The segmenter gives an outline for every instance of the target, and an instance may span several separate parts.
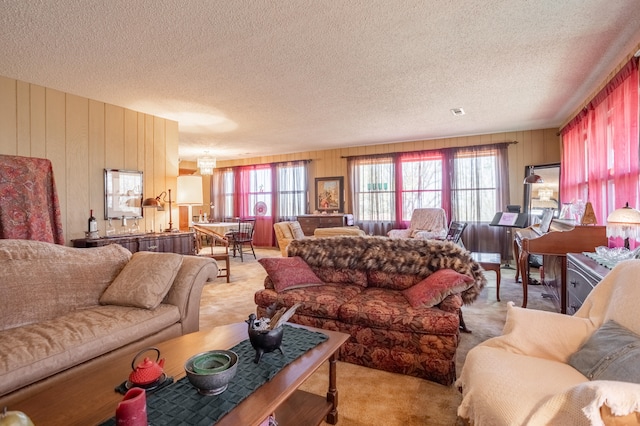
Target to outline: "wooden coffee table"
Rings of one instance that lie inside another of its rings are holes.
[[[336,377],[336,365],[337,351],[348,338],[348,334],[305,327],[326,334],[329,338],[288,365],[244,400],[216,424],[222,426],[257,425],[274,412],[279,425],[318,425],[323,419],[333,425],[338,421]],[[128,355],[98,362],[89,372],[86,368],[78,367],[72,373],[43,390],[22,399],[4,398],[2,402],[12,410],[24,411],[36,425],[45,424],[85,425],[98,424],[114,416],[116,407],[123,396],[115,392],[114,388],[129,376],[131,369],[131,362],[136,353],[135,351]],[[156,345],[165,359],[165,372],[177,380],[185,376],[183,365],[189,357],[204,350],[217,349],[228,349],[248,338],[246,323],[236,323],[182,336]],[[329,365],[329,386],[326,398],[300,390],[299,386],[328,359]]]

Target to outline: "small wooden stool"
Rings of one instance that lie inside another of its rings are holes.
[[[490,270],[495,272],[497,277],[496,281],[497,285],[496,293],[497,301],[500,301],[499,290],[500,292],[501,270],[500,272],[501,264],[501,257],[500,253],[490,253],[472,252],[471,255],[473,260],[479,263],[481,267],[485,270]]]

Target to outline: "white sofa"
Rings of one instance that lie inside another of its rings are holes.
[[[640,300],[640,259],[619,263],[591,292],[580,309],[573,316],[516,307],[510,303],[502,336],[491,338],[469,351],[456,384],[462,391],[463,399],[458,409],[458,416],[474,426],[489,425],[603,425],[640,424],[640,384],[626,382],[638,379],[640,372],[640,316],[639,312]],[[618,344],[615,336],[610,333],[611,320],[628,330],[624,335],[634,343]],[[592,358],[588,362],[583,359],[588,349]],[[594,373],[593,380],[585,376]]]

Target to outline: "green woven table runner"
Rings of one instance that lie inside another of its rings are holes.
[[[199,394],[186,377],[167,387],[147,395],[147,409],[148,423],[153,426],[168,425],[211,425],[215,423],[258,388],[272,378],[283,368],[314,347],[328,339],[327,335],[300,328],[285,325],[282,345],[284,356],[278,350],[263,355],[259,363],[254,363],[255,352],[248,339],[241,342],[230,349],[239,355],[238,368],[236,375],[229,384],[228,388],[222,394],[214,396],[204,396]],[[115,417],[103,423],[103,425],[116,425]]]

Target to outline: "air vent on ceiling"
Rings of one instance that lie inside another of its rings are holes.
[[[453,115],[456,116],[460,116],[465,115],[465,113],[463,109],[461,108],[454,108],[450,110]]]

